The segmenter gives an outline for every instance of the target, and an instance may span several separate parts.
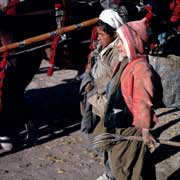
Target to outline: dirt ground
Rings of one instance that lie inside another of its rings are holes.
[[[79,82],[73,80],[77,73],[75,70],[56,70],[51,78],[46,75],[47,64],[44,60],[40,69],[27,89],[25,93],[26,104],[29,109],[29,113],[26,118],[32,119],[38,128],[36,136],[38,140],[35,146],[31,146],[27,145],[27,134],[26,130],[22,128],[19,135],[21,138],[16,151],[10,153],[0,152],[0,180],[84,180],[94,180],[103,173],[102,159],[95,154],[88,146],[86,139],[79,130],[81,117],[79,110],[79,97],[78,92],[79,86]],[[180,180],[180,148],[158,144],[156,148],[153,152],[156,165],[157,180]],[[165,109],[160,109],[156,112],[159,117],[159,122],[153,131],[156,137],[159,137],[163,139],[175,141],[180,141],[180,110],[169,108],[163,108]]]

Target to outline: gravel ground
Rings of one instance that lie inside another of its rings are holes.
[[[103,173],[102,159],[99,157],[89,149],[86,140],[79,131],[80,126],[79,99],[78,92],[79,82],[72,80],[77,75],[77,71],[73,70],[57,70],[51,78],[46,75],[47,64],[44,60],[39,72],[28,87],[25,95],[28,106],[30,110],[31,117],[38,128],[38,137],[37,145],[28,147],[26,137],[26,131],[21,131],[20,136],[22,139],[20,142],[19,147],[16,151],[9,153],[0,152],[0,180],[83,180],[94,180]],[[156,164],[157,180],[180,180],[180,148],[162,145],[157,145],[156,149],[153,152]],[[162,139],[177,141],[180,141],[180,110],[167,108],[159,109],[156,112],[159,117],[159,123],[154,129],[154,134]]]

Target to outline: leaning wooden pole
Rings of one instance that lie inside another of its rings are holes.
[[[8,51],[22,47],[24,47],[31,44],[46,40],[56,35],[59,35],[76,30],[83,27],[87,27],[93,25],[97,22],[98,18],[95,18],[76,24],[61,28],[57,29],[57,30],[40,35],[23,40],[24,41],[17,42],[10,44],[5,45],[0,47],[0,53],[7,51]]]

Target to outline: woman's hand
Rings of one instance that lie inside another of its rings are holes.
[[[86,93],[90,92],[94,87],[91,83],[88,83],[85,87],[85,89]]]
[[[148,145],[149,146],[154,146],[154,143],[156,143],[156,141],[152,134],[150,133],[149,129],[142,128],[142,135],[144,143]]]

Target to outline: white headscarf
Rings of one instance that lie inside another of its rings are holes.
[[[119,28],[123,23],[124,25],[124,20],[121,18],[117,12],[111,9],[105,9],[107,10],[103,10],[99,16],[99,19],[106,23],[115,29]]]

